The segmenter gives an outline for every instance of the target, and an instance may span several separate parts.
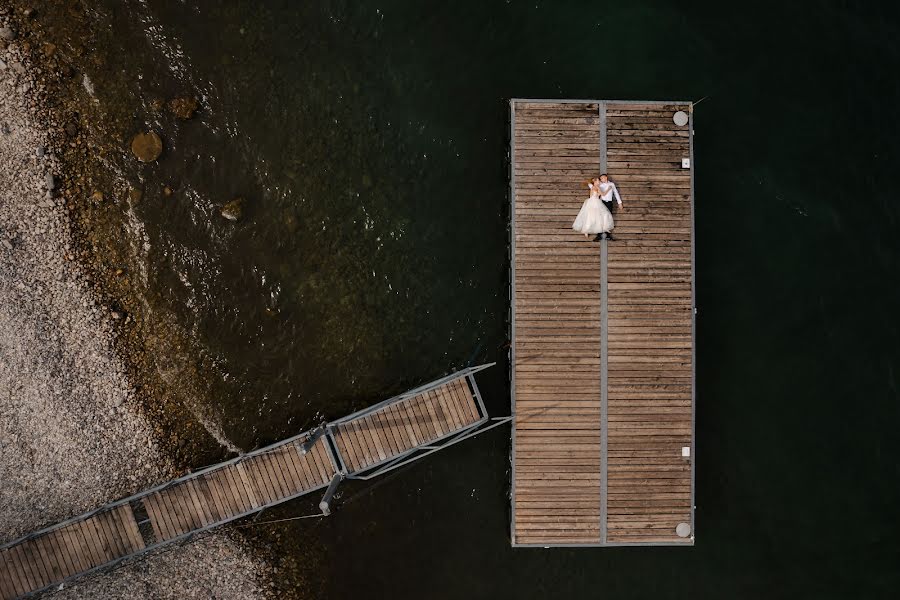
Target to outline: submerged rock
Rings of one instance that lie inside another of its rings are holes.
[[[223,206],[221,210],[221,215],[225,218],[231,221],[237,221],[242,217],[243,211],[242,207],[244,200],[242,197],[237,197]]]
[[[169,101],[168,106],[169,110],[178,118],[183,120],[187,120],[192,118],[199,107],[199,102],[195,97],[189,96],[191,97],[183,97],[175,98]]]
[[[162,153],[163,147],[162,141],[159,135],[152,131],[138,134],[133,138],[131,145],[131,149],[134,155],[142,162],[148,163],[156,161]]]
[[[0,39],[7,41],[12,41],[16,39],[17,33],[11,27],[5,26],[0,28]]]

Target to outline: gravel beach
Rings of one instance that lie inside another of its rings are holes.
[[[16,27],[0,2],[0,543],[130,494],[174,475],[175,467],[155,441],[152,424],[140,413],[126,367],[114,349],[115,322],[125,317],[99,302],[76,258],[65,203],[54,193],[65,165],[59,163],[40,124],[42,82],[35,76],[17,39]],[[92,577],[52,595],[61,598],[262,598],[264,561],[253,557],[241,537],[227,532],[210,535],[126,565],[110,573]]]

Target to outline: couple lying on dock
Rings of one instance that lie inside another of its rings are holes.
[[[615,184],[610,181],[607,174],[603,174],[589,181],[590,196],[584,203],[572,226],[573,229],[584,234],[585,238],[589,238],[589,234],[597,234],[593,241],[598,241],[605,235],[607,239],[612,240],[611,232],[614,226],[614,220],[610,209],[602,203],[611,203],[614,196],[620,209],[622,205],[622,201]]]

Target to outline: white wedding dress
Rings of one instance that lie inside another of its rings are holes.
[[[594,188],[592,184],[588,184],[591,189],[589,198],[585,201],[572,226],[574,230],[584,234],[597,234],[611,231],[614,226],[614,221],[609,209],[605,207],[599,197],[600,191]]]

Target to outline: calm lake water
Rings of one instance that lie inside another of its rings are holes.
[[[263,445],[471,363],[499,362],[478,378],[489,409],[496,415],[508,414],[507,353],[507,100],[511,97],[701,100],[695,111],[697,292],[697,546],[691,549],[512,550],[509,546],[509,431],[499,429],[374,483],[346,486],[332,519],[286,523],[282,532],[317,557],[307,576],[322,597],[460,598],[879,598],[900,587],[898,528],[900,320],[900,213],[895,193],[900,121],[900,23],[896,8],[860,2],[699,3],[498,1],[448,2],[101,0],[96,12],[126,50],[111,53],[105,68],[130,76],[135,98],[135,128],[157,122],[148,108],[151,99],[186,93],[201,95],[203,107],[196,120],[166,128],[166,155],[145,174],[145,198],[136,212],[151,245],[146,264],[158,306],[170,311],[216,361],[217,412],[227,437],[243,449]],[[218,216],[220,206],[237,195],[245,197],[245,219],[235,224]],[[309,507],[297,502],[273,514],[279,517],[303,514]]]

